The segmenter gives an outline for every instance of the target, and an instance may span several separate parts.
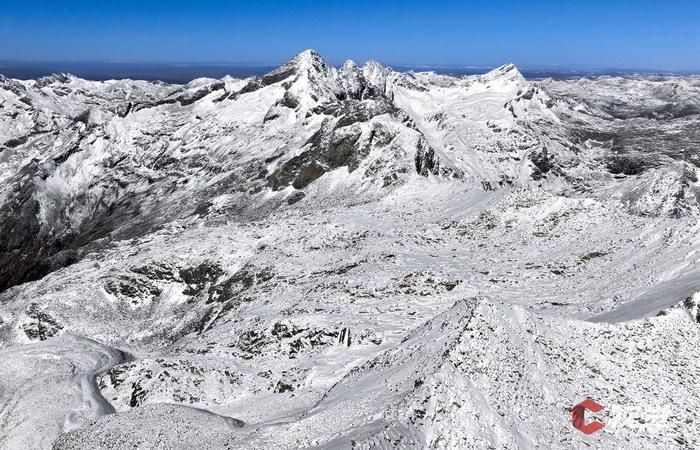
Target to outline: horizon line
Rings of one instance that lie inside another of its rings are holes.
[[[189,61],[127,60],[90,59],[0,59],[0,66],[7,64],[37,65],[44,64],[58,64],[135,65],[194,67],[210,66],[214,67],[221,66],[251,68],[275,68],[287,63],[290,59],[280,62],[263,62],[259,63],[227,61]],[[587,65],[565,64],[521,64],[513,63],[519,70],[538,71],[569,72],[574,71],[610,71],[650,73],[677,73],[700,74],[700,68],[685,68],[679,69],[663,67]],[[494,64],[401,63],[388,63],[380,62],[384,67],[393,68],[451,69],[462,70],[488,70],[497,68],[512,63]],[[340,67],[347,60],[326,60],[331,66]],[[375,59],[368,59],[360,62],[365,63]]]

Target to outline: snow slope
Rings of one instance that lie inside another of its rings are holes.
[[[97,375],[128,360],[128,356],[124,353],[105,346],[86,338],[65,334],[48,341],[6,348],[1,351],[3,362],[0,387],[2,406],[0,416],[3,431],[0,442],[4,448],[48,448],[57,434],[77,428],[93,419],[114,412],[114,407],[101,395],[95,381]]]

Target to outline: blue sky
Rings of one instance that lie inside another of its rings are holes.
[[[489,66],[512,62],[524,67],[542,66],[632,68],[700,69],[700,0],[642,0],[438,1],[382,1],[378,0],[314,1],[154,1],[13,1],[3,0],[0,9],[0,59],[41,60],[90,60],[132,62],[210,62],[276,64],[307,48],[315,48],[330,62],[337,63],[349,58],[360,62],[374,58],[386,64],[464,65]]]

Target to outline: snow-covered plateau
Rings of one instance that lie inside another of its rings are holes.
[[[527,80],[510,63],[478,77],[392,71],[373,61],[359,66],[349,60],[338,70],[309,49],[263,77],[194,80],[185,85],[130,80],[88,81],[64,73],[29,81],[0,79],[0,449],[296,449],[300,448],[603,449],[700,449],[700,77],[644,76]],[[572,426],[572,407],[588,397],[605,407],[585,419],[603,422],[605,428],[588,436]]]

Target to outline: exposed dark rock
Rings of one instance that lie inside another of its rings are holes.
[[[592,252],[585,255],[580,258],[583,261],[588,261],[594,258],[598,258],[607,255],[607,253],[605,252],[601,252],[595,251],[597,252]]]
[[[45,204],[42,215],[49,223],[44,223],[39,220],[40,205],[35,194],[42,181],[48,178],[59,165],[82,148],[79,144],[83,136],[78,132],[75,144],[66,143],[65,149],[49,160],[44,162],[32,161],[22,166],[16,174],[4,182],[5,187],[3,201],[0,205],[0,235],[5,236],[0,241],[0,291],[24,282],[36,280],[55,270],[78,261],[86,252],[97,250],[108,242],[107,237],[118,239],[138,237],[148,232],[168,218],[168,214],[158,214],[154,211],[147,215],[141,215],[141,198],[126,189],[128,184],[120,180],[120,160],[105,165],[114,165],[114,173],[99,182],[104,183],[98,191],[102,194],[98,197],[91,196],[85,191],[53,203]],[[68,205],[90,213],[80,222],[75,222]],[[111,234],[118,228],[118,233]]]
[[[692,296],[688,296],[682,303],[683,307],[688,311],[696,322],[700,325],[700,302],[695,301]]]
[[[426,177],[430,174],[454,178],[461,178],[462,174],[461,172],[451,167],[445,165],[432,147],[428,145],[426,141],[422,138],[418,141],[414,160],[416,172],[420,175]]]
[[[318,106],[311,111],[316,114],[324,114],[339,118],[336,127],[339,128],[361,122],[365,122],[379,115],[386,114],[397,114],[398,110],[390,103],[383,98],[378,101],[358,101],[352,100],[329,103]]]
[[[280,68],[265,75],[261,78],[261,82],[262,86],[266,86],[280,82],[289,78],[296,75],[296,68],[292,66],[284,66]]]
[[[300,329],[293,325],[289,326],[285,324],[279,322],[274,324],[271,334],[279,338],[291,338],[305,330]]]
[[[614,140],[616,136],[614,132],[606,130],[599,130],[588,128],[574,128],[571,132],[571,137],[574,142],[579,145],[583,145],[586,141],[591,140],[599,142],[606,142]]]
[[[615,155],[607,159],[606,166],[609,172],[613,174],[622,174],[630,176],[634,175],[638,175],[644,172],[649,166],[648,162],[644,160],[640,157],[636,157],[631,155]]]
[[[211,287],[208,292],[208,298],[207,303],[216,302],[221,303],[236,299],[246,290],[257,284],[263,283],[272,279],[273,275],[268,269],[259,270],[251,264],[247,264],[228,279]]]
[[[28,338],[34,340],[38,339],[43,341],[55,335],[64,327],[47,313],[41,310],[41,309],[37,303],[31,303],[26,311],[26,315],[33,320],[22,327]]]
[[[0,215],[3,219],[0,223],[0,233],[3,237],[0,241],[0,291],[4,290],[22,282],[40,278],[46,271],[46,267],[38,267],[46,258],[60,249],[60,244],[53,242],[41,233],[41,225],[37,217],[39,210],[39,203],[34,197],[35,184],[29,181],[37,172],[37,164],[31,164],[22,168],[17,176],[7,182],[8,188],[7,200],[0,206]]]
[[[339,343],[345,346],[350,346],[352,342],[350,333],[350,329],[346,327],[344,327],[340,332],[338,340]]]
[[[399,178],[397,174],[396,173],[392,173],[385,176],[384,177],[382,181],[382,187],[388,187],[398,182]]]
[[[217,81],[212,83],[195,90],[194,92],[186,92],[175,99],[183,106],[190,105],[201,99],[212,92],[226,88],[225,87],[225,83],[222,81]]]
[[[201,334],[208,330],[217,319],[220,315],[220,311],[215,307],[209,307],[194,325],[194,330],[199,334]]]
[[[7,140],[3,145],[10,148],[18,147],[18,146],[23,144],[26,143],[30,135],[29,134],[16,138]]]
[[[140,300],[149,299],[161,295],[161,289],[148,281],[135,277],[123,276],[117,279],[111,279],[107,280],[104,287],[107,292],[118,297],[127,299],[138,304]]]
[[[278,102],[280,106],[283,106],[292,109],[296,109],[299,105],[299,100],[295,95],[288,91],[285,91],[285,94],[284,94],[282,99]]]
[[[143,401],[146,394],[146,392],[141,386],[139,382],[132,384],[132,392],[129,404],[130,408],[134,408],[142,404]]]
[[[37,79],[35,85],[38,88],[42,88],[50,85],[54,83],[66,83],[70,81],[70,75],[65,73],[56,73],[51,75]]]
[[[486,191],[494,191],[498,189],[501,185],[500,183],[495,181],[489,180],[483,180],[482,182],[481,180],[482,189]]]
[[[296,109],[299,104],[299,99],[295,95],[288,91],[285,91],[285,93],[281,99],[277,101],[274,105],[270,107],[264,118],[263,123],[273,120],[279,117],[283,113],[283,108],[292,109]]]
[[[288,383],[284,382],[280,380],[275,387],[274,392],[277,393],[281,393],[290,392],[294,391],[294,386]]]
[[[290,205],[297,203],[302,200],[305,196],[304,192],[300,191],[294,191],[294,192],[290,194],[287,198],[287,203]]]
[[[289,160],[276,170],[268,179],[268,183],[273,190],[279,190],[291,184],[295,189],[302,189],[329,171],[346,165],[350,171],[355,170],[366,154],[361,147],[357,144],[361,134],[360,128],[355,126],[336,129],[327,120],[322,127],[307,142],[308,149]]]
[[[132,110],[133,106],[135,105],[131,102],[126,102],[116,106],[113,108],[113,112],[118,116],[122,118],[126,117]]]
[[[263,123],[266,123],[273,120],[278,118],[280,115],[279,107],[277,105],[273,105],[268,111],[263,119]]]
[[[89,125],[90,114],[90,110],[86,109],[74,117],[73,120],[74,123],[82,123],[86,125]]]
[[[422,140],[419,141],[415,157],[415,165],[416,171],[419,175],[427,177],[429,173],[438,174],[440,161],[436,158],[434,149],[429,146],[426,147]]]
[[[164,264],[158,263],[152,263],[154,264],[131,268],[132,272],[145,276],[152,280],[177,282],[182,280],[177,275],[174,269]]]
[[[51,159],[57,165],[63,164],[69,157],[81,151],[81,148],[77,145],[75,145]]]
[[[251,359],[255,356],[260,354],[263,348],[269,341],[265,334],[254,330],[243,332],[234,346],[243,353],[240,355],[245,359]]]
[[[179,271],[179,277],[187,284],[187,288],[182,292],[187,295],[195,295],[202,291],[206,286],[208,284],[213,283],[218,280],[219,277],[225,273],[217,264],[209,262],[205,262],[197,266],[183,269]]]
[[[315,272],[315,274],[318,273],[326,275],[342,275],[350,271],[355,268],[359,267],[362,261],[356,262],[343,265],[337,268],[332,269],[324,270],[320,272]]]
[[[253,77],[238,91],[230,94],[228,97],[231,98],[236,98],[241,95],[248,93],[254,92],[260,89],[264,86],[259,77]]]
[[[533,171],[531,176],[533,180],[539,180],[545,177],[551,170],[555,168],[555,164],[554,159],[548,152],[546,147],[538,151],[532,152],[529,157],[532,162],[534,166]]]

